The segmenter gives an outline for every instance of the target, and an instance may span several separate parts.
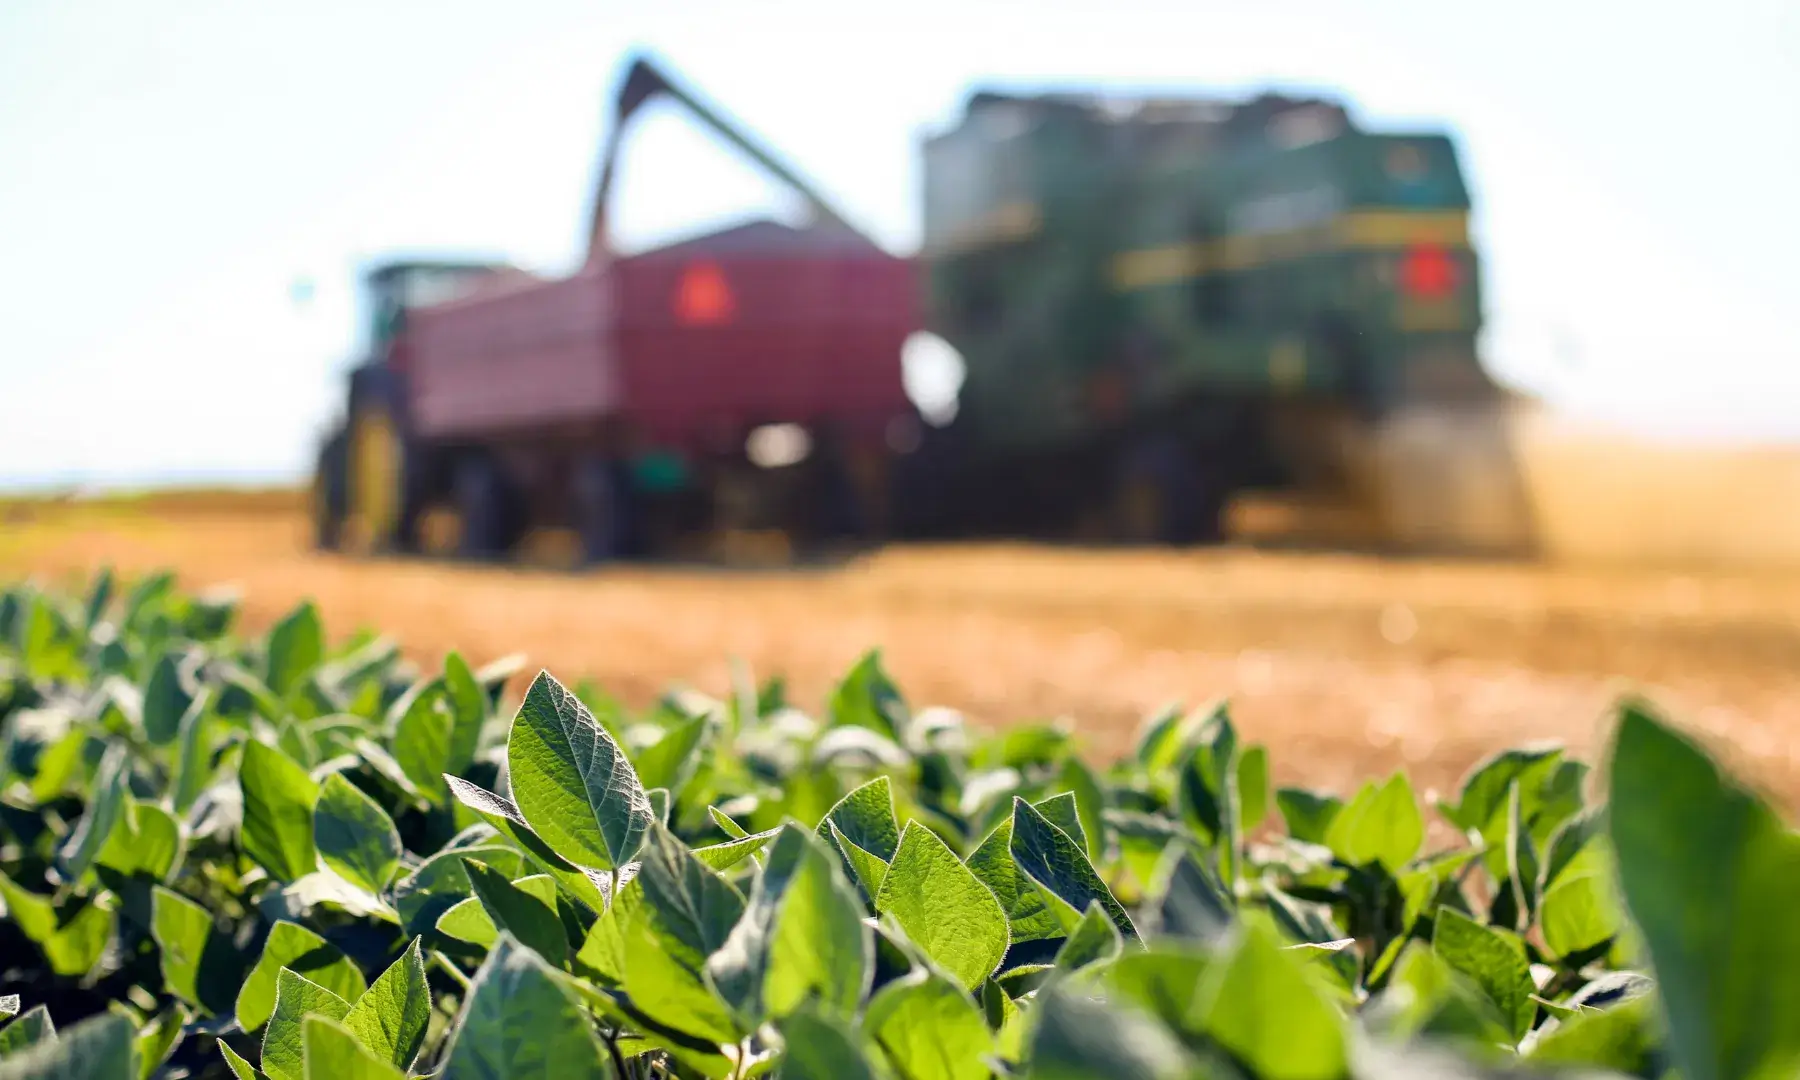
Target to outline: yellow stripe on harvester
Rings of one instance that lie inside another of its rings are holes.
[[[1469,243],[1467,213],[1462,211],[1421,212],[1381,210],[1348,212],[1321,226],[1261,234],[1229,236],[1208,242],[1194,241],[1131,251],[1116,256],[1111,265],[1112,282],[1117,291],[1131,291],[1164,285],[1215,272],[1231,271],[1335,250],[1399,248],[1415,244],[1434,244],[1465,249]]]

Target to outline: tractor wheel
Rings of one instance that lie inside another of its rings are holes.
[[[319,550],[334,551],[340,548],[346,510],[346,432],[341,428],[334,431],[320,449],[313,478],[312,505],[315,545]]]
[[[604,458],[593,456],[579,460],[574,471],[572,499],[576,530],[579,536],[583,560],[590,564],[601,564],[627,557],[631,547],[633,512],[628,480],[622,469]]]
[[[455,497],[460,522],[459,553],[465,558],[484,561],[505,558],[512,546],[512,531],[507,494],[503,477],[496,463],[485,454],[472,454],[458,464],[455,476]]]
[[[346,516],[346,541],[353,550],[363,554],[390,552],[403,548],[407,493],[406,450],[394,417],[383,401],[371,395],[357,402],[349,422],[347,449],[348,461],[348,512]]]

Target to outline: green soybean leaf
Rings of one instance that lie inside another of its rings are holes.
[[[255,740],[245,742],[239,778],[243,803],[242,840],[245,852],[279,882],[289,885],[316,870],[317,856],[313,833],[315,807],[319,800],[320,788],[303,767],[272,747]]]
[[[140,802],[126,795],[124,809],[95,865],[110,869],[128,877],[141,876],[152,881],[165,881],[182,858],[185,844],[181,826],[174,816],[156,804]]]
[[[1507,1023],[1510,1036],[1515,1043],[1529,1031],[1538,1007],[1532,999],[1536,989],[1523,943],[1514,935],[1483,925],[1447,906],[1439,908],[1432,943],[1434,952],[1449,966],[1470,978],[1491,1000]]]
[[[712,821],[731,839],[742,839],[750,834],[744,829],[729,816],[717,807],[708,805],[708,814]]]
[[[1051,908],[1049,899],[1015,863],[1010,850],[1013,824],[1010,817],[1001,822],[982,842],[968,860],[969,869],[992,891],[1008,917],[1011,941],[1016,942],[1043,940],[1063,936],[1064,928]]]
[[[545,671],[533,681],[514,720],[508,742],[508,761],[514,794],[524,818],[551,849],[571,863],[605,870],[624,865],[635,855],[654,816],[649,799],[624,752],[579,699]]]
[[[392,746],[394,759],[400,769],[434,807],[448,803],[449,791],[443,775],[451,771],[451,745],[455,716],[442,680],[430,680],[416,685],[410,693],[395,728]]]
[[[9,1021],[0,1031],[0,1058],[9,1057],[26,1047],[55,1037],[56,1030],[46,1007],[40,1004]]]
[[[1258,745],[1245,748],[1238,759],[1237,780],[1242,830],[1247,834],[1255,831],[1265,819],[1268,811],[1270,784],[1268,748]]]
[[[290,970],[279,972],[274,1011],[265,1030],[261,1046],[261,1068],[273,1080],[304,1080],[304,1019],[309,1016],[317,1015],[341,1022],[350,1010],[350,1004],[341,997]]]
[[[392,820],[380,805],[338,773],[333,773],[324,781],[313,816],[313,841],[320,857],[329,868],[347,881],[371,894],[380,895],[392,881],[398,869],[402,847],[398,832]]]
[[[67,732],[42,752],[36,763],[36,771],[31,781],[30,791],[33,802],[43,804],[68,791],[82,762],[90,734],[82,727],[72,726]]]
[[[264,682],[274,694],[284,697],[297,688],[303,679],[319,666],[324,656],[324,642],[322,625],[315,605],[309,601],[300,604],[274,626],[269,635],[267,665]]]
[[[129,747],[120,741],[109,746],[97,771],[93,799],[58,854],[58,871],[66,882],[77,882],[85,875],[107,843],[123,812],[128,779]]]
[[[522,944],[539,952],[552,965],[560,967],[568,962],[568,939],[553,902],[549,903],[506,879],[504,875],[473,858],[465,858],[465,868],[475,895],[497,929],[507,931]]]
[[[236,1080],[263,1080],[266,1074],[255,1068],[226,1042],[221,1038],[216,1044]]]
[[[1108,838],[1104,815],[1106,800],[1104,791],[1094,774],[1080,759],[1070,756],[1064,760],[1058,784],[1075,798],[1077,814],[1090,859],[1099,866],[1108,856]]]
[[[402,1069],[409,1069],[422,1047],[431,1013],[431,1001],[422,956],[420,938],[415,937],[404,952],[353,1004],[342,1023],[374,1056]]]
[[[836,856],[810,831],[790,822],[777,835],[742,915],[722,946],[707,960],[706,971],[714,986],[747,1026],[786,1015],[810,997],[827,1013],[848,1016],[860,1001],[872,975],[874,943],[869,928],[862,922],[862,907]]]
[[[1085,829],[1080,816],[1075,795],[1071,792],[1065,792],[1032,804],[1045,819],[1069,836],[1084,852],[1089,851]]]
[[[237,959],[228,940],[214,932],[212,915],[202,905],[159,885],[152,890],[152,935],[158,946],[161,969],[166,987],[181,1000],[215,1014],[229,1013],[238,981]]]
[[[192,699],[182,681],[177,655],[166,651],[158,659],[144,688],[142,708],[142,719],[145,736],[153,746],[163,746],[173,742],[178,734],[181,719],[187,711]]]
[[[1228,885],[1235,883],[1242,834],[1237,786],[1237,737],[1226,706],[1222,703],[1192,738],[1189,751],[1181,766],[1178,789],[1182,817],[1203,843],[1215,851],[1218,871]]]
[[[508,800],[460,778],[446,774],[444,778],[453,796],[463,805],[473,810],[501,833],[519,845],[526,857],[592,910],[598,912],[606,908],[606,902],[591,873],[585,872],[556,853],[531,829],[517,806]]]
[[[1076,926],[1055,955],[1054,966],[1063,971],[1075,971],[1092,964],[1110,960],[1123,952],[1123,939],[1099,901],[1091,903]]]
[[[659,740],[641,753],[635,765],[639,781],[647,789],[664,788],[677,797],[694,774],[698,764],[698,755],[707,734],[710,720],[706,715],[696,715],[679,721],[665,731]]]
[[[745,900],[736,887],[701,861],[665,827],[653,825],[643,850],[641,867],[636,880],[644,900],[642,915],[670,953],[697,976],[703,969],[707,958],[722,947],[745,910]]]
[[[84,610],[85,614],[84,625],[89,632],[93,631],[103,618],[113,598],[116,584],[114,573],[110,566],[104,566],[95,577]]]
[[[33,1044],[0,1060],[0,1080],[120,1080],[138,1075],[135,1033],[131,1022],[119,1013],[107,1011],[78,1022],[56,1036]]]
[[[723,872],[736,866],[763,849],[778,834],[779,830],[770,830],[719,844],[692,849],[694,857],[713,870]]]
[[[442,913],[433,927],[441,934],[485,949],[491,947],[497,941],[499,932],[487,910],[476,897],[470,896],[457,903]]]
[[[359,969],[336,947],[308,928],[287,920],[279,920],[272,927],[259,958],[237,995],[235,1010],[239,1025],[245,1032],[253,1032],[262,1027],[273,1013],[279,972],[286,967],[349,1001],[357,1000],[368,987]]]
[[[783,1080],[877,1080],[877,1075],[851,1031],[843,1022],[808,1009],[802,1009],[785,1018],[778,1026],[783,1042],[781,1073]]]
[[[445,658],[443,676],[446,693],[452,712],[449,764],[445,771],[454,775],[466,771],[475,759],[488,715],[487,696],[471,668],[459,653],[452,651]]]
[[[909,937],[948,974],[956,978],[965,989],[974,990],[983,984],[1003,959],[1010,939],[1006,914],[989,888],[967,868],[937,835],[914,820],[907,824],[874,903],[877,913],[893,916]]]
[[[883,668],[880,649],[866,652],[833,691],[828,706],[829,723],[834,726],[845,725],[866,727],[895,741],[901,741],[907,721],[907,709],[899,692]]]
[[[1605,1068],[1626,1076],[1653,1075],[1661,1050],[1662,1036],[1654,998],[1640,997],[1598,1010],[1584,1009],[1545,1027],[1524,1056],[1532,1062],[1547,1065],[1581,1065]]]
[[[889,867],[882,859],[858,846],[841,832],[836,824],[827,818],[822,823],[851,873],[852,879],[864,897],[872,904],[886,877]]]
[[[322,1015],[314,1014],[306,1017],[302,1022],[303,1080],[405,1080],[405,1074],[383,1060],[360,1042],[356,1033],[347,1025],[338,1023]]]
[[[1105,1076],[1122,1080],[1178,1080],[1207,1075],[1198,1071],[1191,1055],[1167,1028],[1139,1009],[1096,1001],[1058,987],[1041,992],[1034,1012],[1031,1048],[1031,1075],[1046,1080],[1096,1080]]]
[[[177,814],[186,814],[212,779],[213,721],[211,710],[212,696],[210,689],[203,688],[183,715],[178,727],[179,752],[170,797],[173,808]]]
[[[0,895],[5,901],[7,918],[44,951],[54,973],[68,977],[85,975],[99,959],[112,935],[116,919],[110,894],[104,893],[59,910],[51,899],[30,892],[0,873]]]
[[[192,1020],[192,1015],[185,1005],[178,1003],[162,1012],[135,1037],[134,1046],[139,1069],[138,1080],[150,1080],[169,1058],[184,1036],[184,1028]]]
[[[1331,795],[1290,787],[1276,791],[1275,801],[1291,837],[1307,843],[1324,844],[1332,823],[1344,807],[1343,801]]]
[[[1346,1031],[1337,1008],[1313,981],[1299,957],[1282,949],[1274,932],[1259,921],[1243,922],[1238,938],[1225,957],[1204,972],[1194,1005],[1211,1037],[1267,1080],[1334,1080],[1345,1075],[1347,1060]]]
[[[1502,835],[1510,788],[1517,784],[1535,792],[1556,765],[1563,752],[1558,746],[1506,749],[1485,759],[1472,768],[1462,785],[1457,804],[1439,806],[1445,816],[1464,830],[1479,832],[1492,843]]]
[[[715,1044],[734,1043],[747,1033],[711,986],[703,970],[697,971],[670,951],[664,936],[657,932],[647,913],[642,891],[636,884],[621,892],[622,907],[636,900],[635,914],[617,909],[597,922],[583,946],[583,962],[609,979],[620,982],[638,1009],[653,1020],[674,1031]],[[608,936],[609,924],[617,936]]]
[[[818,829],[819,835],[824,836],[828,833],[827,822],[835,826],[845,837],[864,851],[874,855],[885,863],[892,861],[899,842],[900,834],[889,777],[882,774],[850,791],[827,812]]]
[[[1378,864],[1394,875],[1416,856],[1424,840],[1424,823],[1410,783],[1403,772],[1396,772],[1385,784],[1366,783],[1353,800],[1334,817],[1326,835],[1325,843],[1339,859],[1351,866]]]
[[[510,935],[502,935],[476,974],[446,1057],[440,1080],[606,1080],[612,1073],[587,1013],[535,951],[519,945]]]
[[[887,984],[870,999],[863,1021],[863,1031],[877,1045],[899,1075],[914,1080],[987,1080],[991,1071],[984,1059],[994,1051],[994,1038],[983,1013],[961,987],[926,969],[918,969]]]
[[[1800,842],[1761,798],[1722,773],[1702,749],[1669,727],[1644,705],[1629,701],[1623,708],[1609,763],[1609,830],[1624,900],[1648,950],[1668,1018],[1670,1050],[1685,1080],[1720,1080],[1790,1074],[1800,1062],[1800,939],[1800,924],[1792,916],[1792,898],[1800,893]]]
[[[1564,877],[1543,896],[1538,912],[1540,925],[1545,944],[1553,955],[1560,957],[1574,956],[1599,947],[1617,935],[1620,929],[1620,915],[1607,880],[1597,872]]]
[[[465,856],[478,859],[512,880],[523,875],[525,863],[523,855],[513,848],[484,843],[472,846],[442,850],[397,883],[394,889],[394,906],[406,933],[413,935],[423,934],[434,927],[445,912],[463,900],[472,897],[472,889],[463,862]]]
[[[1009,850],[1018,868],[1046,892],[1062,904],[1067,914],[1058,919],[1071,927],[1090,903],[1099,902],[1125,937],[1134,940],[1138,937],[1137,930],[1125,910],[1098,876],[1083,850],[1071,839],[1022,798],[1015,797]]]

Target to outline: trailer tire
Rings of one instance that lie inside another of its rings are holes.
[[[577,462],[573,475],[572,510],[584,561],[590,565],[607,563],[627,557],[630,551],[634,516],[628,475],[616,463],[600,457],[588,457]]]
[[[456,503],[461,521],[460,554],[465,558],[484,561],[500,559],[507,555],[512,545],[510,515],[504,479],[496,463],[486,454],[471,454],[458,463],[455,476]]]

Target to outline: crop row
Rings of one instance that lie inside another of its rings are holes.
[[[1454,797],[1425,805],[1402,773],[1344,795],[1271,785],[1268,751],[1241,740],[1224,702],[1149,716],[1129,758],[1098,770],[1059,724],[976,731],[950,710],[910,707],[869,652],[815,714],[743,673],[724,700],[678,690],[643,712],[541,671],[513,698],[517,659],[475,670],[456,653],[421,671],[382,636],[328,642],[315,608],[303,603],[262,636],[242,635],[231,595],[185,593],[167,573],[125,583],[104,572],[78,591],[22,583],[0,592],[0,980],[0,1077],[227,1077],[278,1080],[665,1077],[909,1080],[1601,1076],[1719,1080],[1796,1075],[1800,1049],[1800,842],[1770,807],[1641,701],[1621,701],[1603,769],[1593,770],[1552,745],[1505,751],[1473,768]],[[1449,839],[1427,845],[1433,814]]]

